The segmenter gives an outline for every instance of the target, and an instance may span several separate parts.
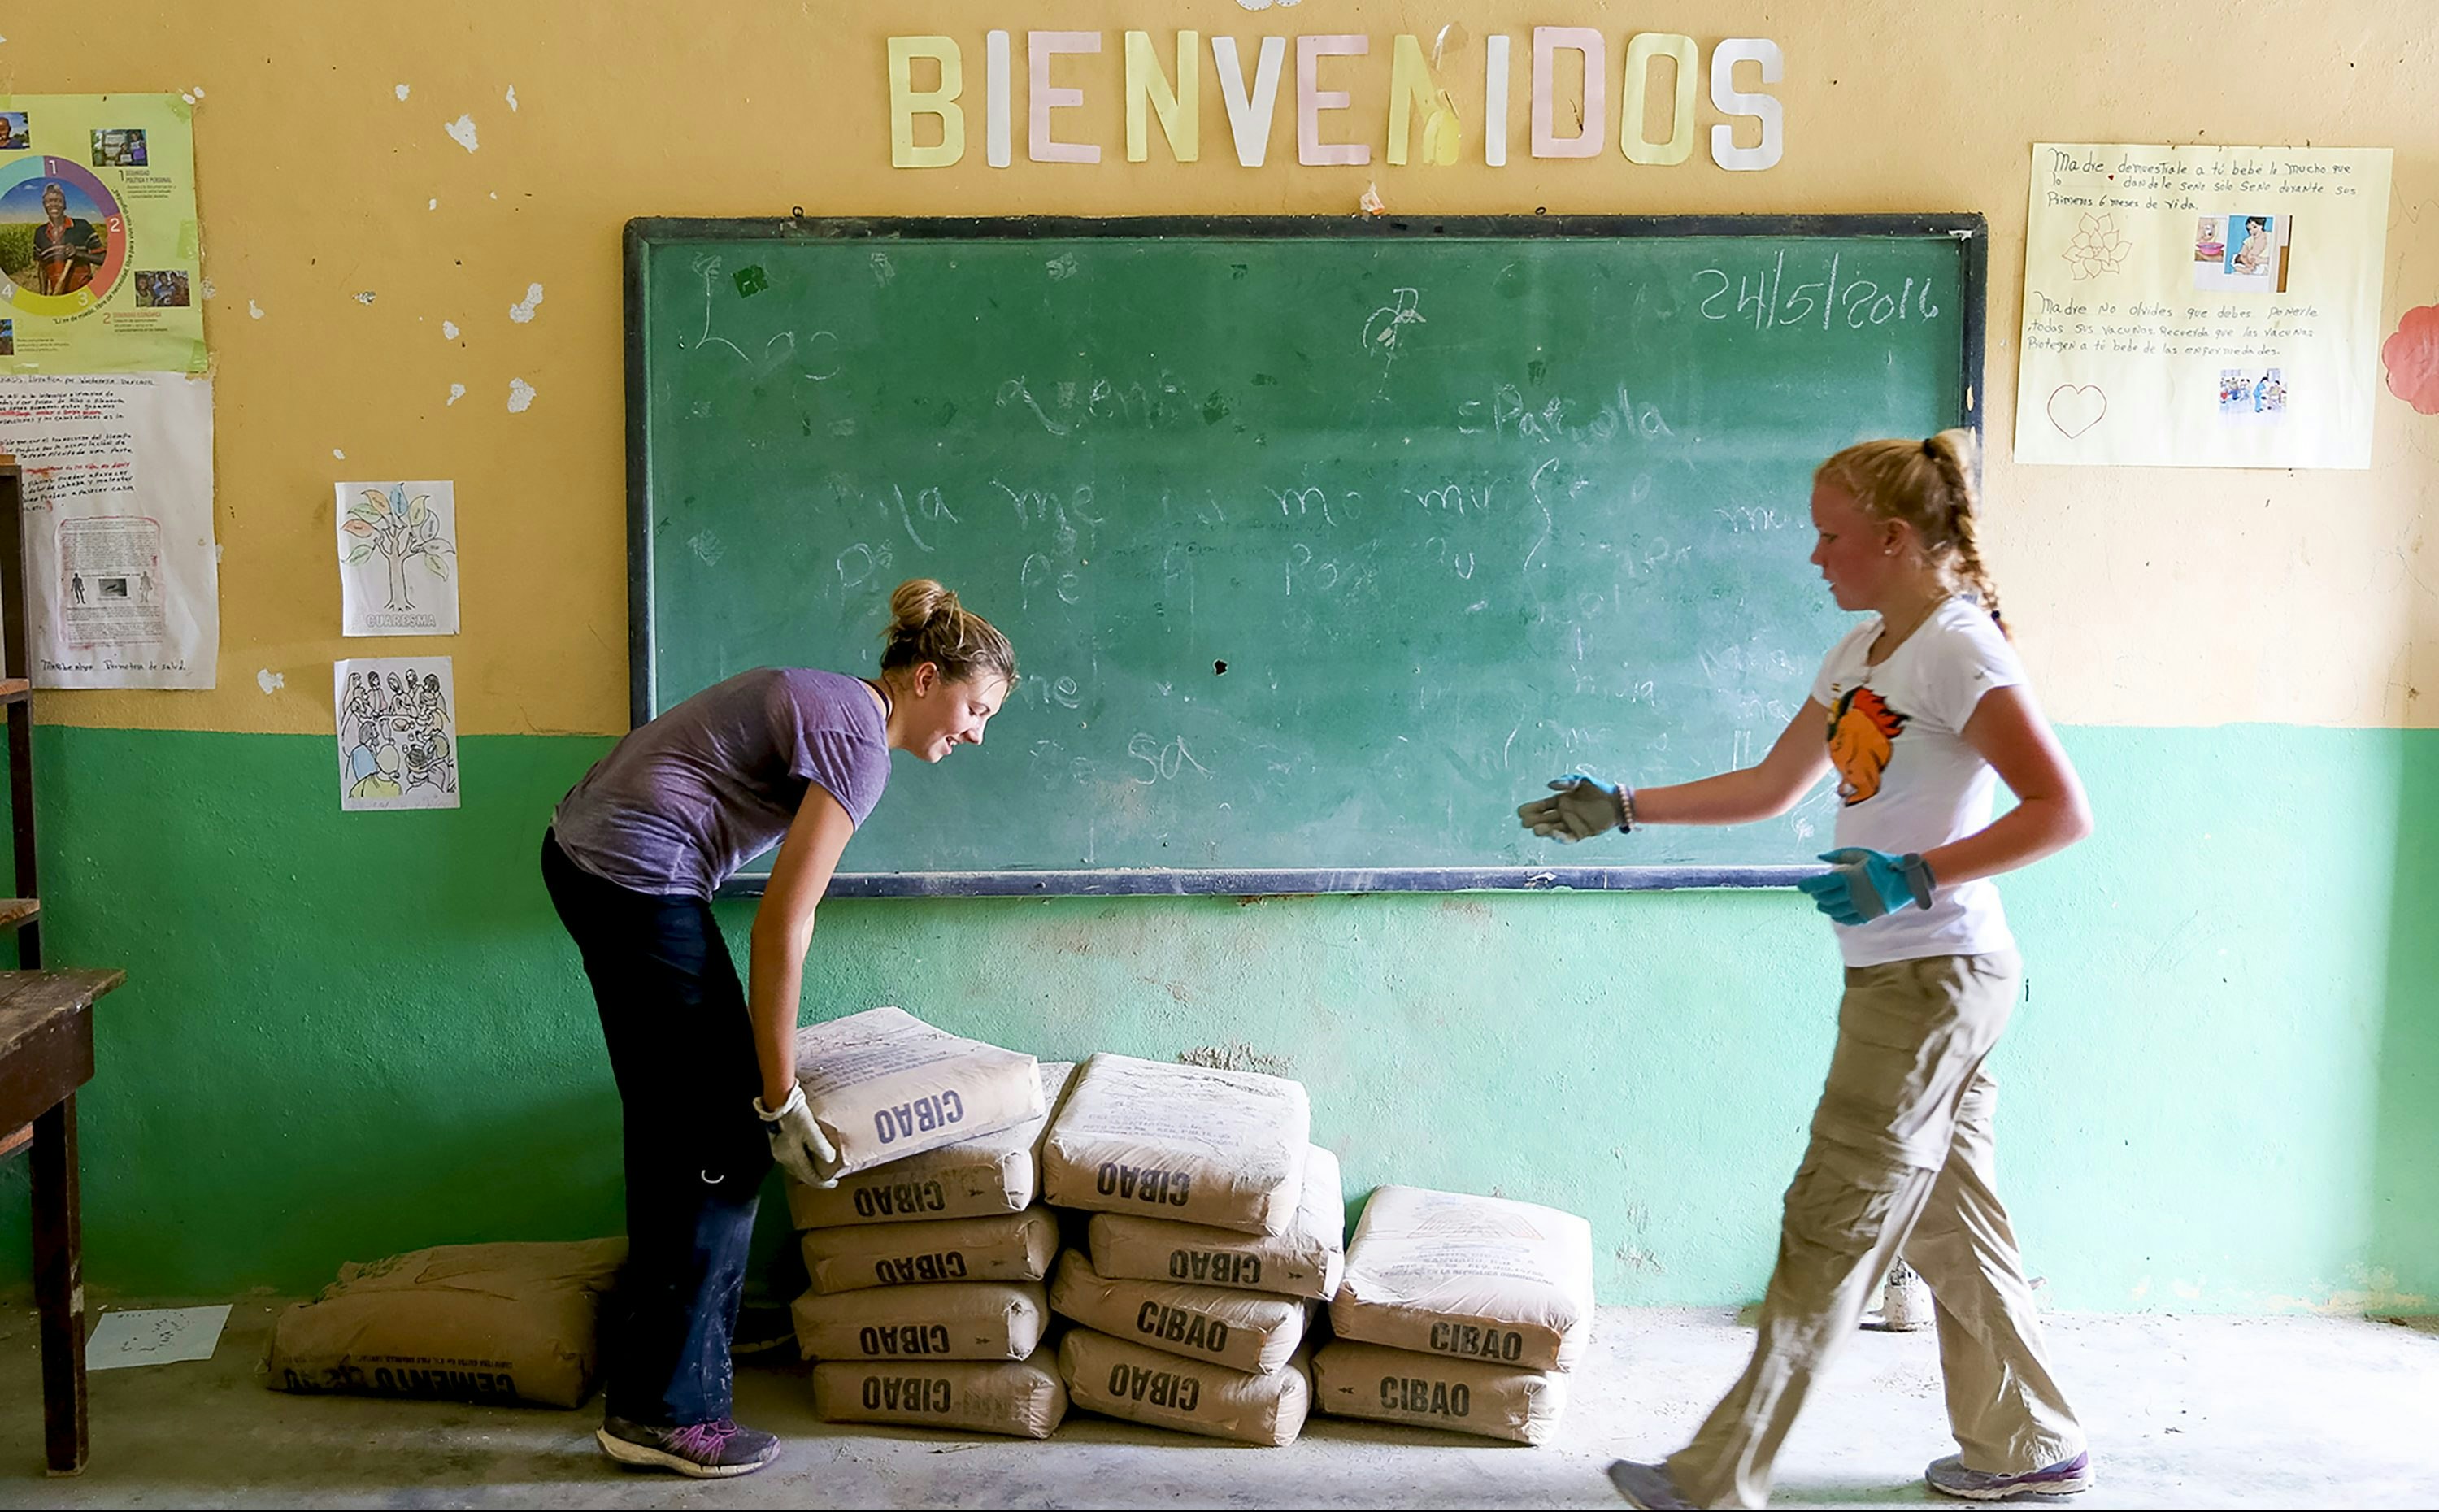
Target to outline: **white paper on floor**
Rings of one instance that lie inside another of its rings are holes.
[[[206,1307],[106,1312],[99,1317],[86,1344],[87,1370],[100,1370],[210,1359],[232,1309],[230,1304]]]

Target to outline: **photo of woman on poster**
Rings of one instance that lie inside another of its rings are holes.
[[[60,184],[50,183],[41,192],[45,220],[34,231],[33,245],[38,276],[37,292],[45,295],[68,294],[87,287],[108,254],[101,231],[92,222],[68,215],[66,191]]]

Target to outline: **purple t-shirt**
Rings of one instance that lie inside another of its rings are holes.
[[[560,847],[583,871],[640,894],[709,896],[739,865],[783,840],[810,784],[828,792],[860,827],[881,796],[889,772],[883,718],[869,687],[857,678],[811,669],[760,668],[737,675],[691,697],[622,738],[560,802],[552,825]]]

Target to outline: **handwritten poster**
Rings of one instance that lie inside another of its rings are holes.
[[[202,372],[208,366],[204,330],[190,106],[177,95],[0,95],[0,373]]]
[[[212,515],[213,416],[211,380],[174,374],[92,374],[40,376],[0,374],[0,450],[21,464],[33,684],[46,688],[209,688],[215,685],[219,631],[217,564]]]
[[[2369,466],[2391,156],[2390,150],[2042,144],[2034,146],[2015,458],[2021,462],[2195,467],[2362,468]]]

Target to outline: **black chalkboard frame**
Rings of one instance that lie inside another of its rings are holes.
[[[650,246],[661,241],[734,241],[1262,238],[1334,240],[1396,239],[1796,237],[1951,240],[1961,257],[1961,424],[1984,433],[1989,224],[1980,212],[1608,216],[1554,215],[1292,217],[1263,216],[854,218],[808,216],[798,207],[777,218],[638,217],[628,222],[623,238],[631,728],[657,715],[644,261]],[[1628,891],[1788,886],[1819,867],[1675,865],[1233,869],[1179,868],[839,873],[828,890],[831,897],[1273,896],[1463,891]],[[721,897],[759,897],[768,876],[742,871],[719,889]]]

